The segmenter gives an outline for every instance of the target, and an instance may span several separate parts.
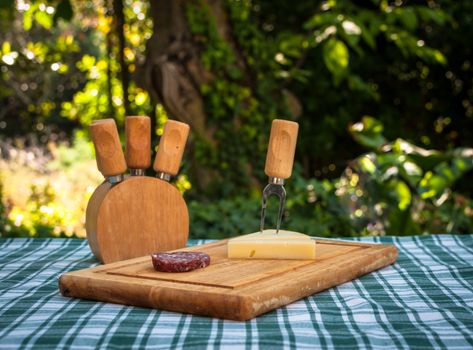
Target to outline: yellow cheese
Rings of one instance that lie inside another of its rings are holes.
[[[316,242],[306,235],[300,233],[288,231],[280,231],[277,235],[275,230],[267,230],[259,232],[237,237],[229,240],[227,246],[228,258],[243,259],[315,259],[315,254]]]

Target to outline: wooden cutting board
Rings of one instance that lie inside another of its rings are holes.
[[[174,311],[234,320],[248,320],[269,311],[308,296],[351,280],[396,262],[397,248],[391,245],[387,245],[317,240],[317,260],[243,260],[227,258],[226,240],[214,243],[182,249],[178,251],[198,251],[205,252],[211,256],[211,264],[206,268],[184,273],[162,273],[154,270],[149,256],[127,260],[63,274],[59,281],[60,292],[65,296]]]

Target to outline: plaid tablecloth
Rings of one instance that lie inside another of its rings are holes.
[[[19,348],[49,349],[60,348],[86,349],[95,348],[224,348],[248,349],[267,348],[327,348],[350,349],[358,348],[409,349],[447,348],[454,349],[473,349],[473,236],[443,236],[392,238],[386,237],[381,241],[395,244],[400,250],[398,261],[395,265],[273,311],[248,322],[227,321],[163,311],[66,298],[60,295],[58,289],[58,276],[65,272],[89,267],[99,264],[92,255],[85,241],[73,239],[0,239],[0,349]],[[364,237],[365,242],[381,240]],[[204,243],[194,240],[191,244]]]

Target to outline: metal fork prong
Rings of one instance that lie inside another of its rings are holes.
[[[270,195],[276,195],[279,199],[279,206],[277,222],[276,233],[278,233],[282,219],[284,211],[285,204],[286,192],[282,185],[269,184],[263,189],[262,202],[261,220],[260,225],[260,231],[263,232],[264,228],[265,217],[267,204],[267,200]]]
[[[285,207],[285,204],[286,192],[283,186],[280,186],[281,189],[278,195],[279,199],[279,206],[277,222],[276,229],[276,233],[280,232],[279,231],[283,216]]]
[[[267,200],[267,195],[263,190],[262,203],[261,215],[260,228],[260,232],[263,232],[264,228],[265,219]]]

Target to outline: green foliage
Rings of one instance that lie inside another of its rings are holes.
[[[190,202],[192,236],[218,238],[256,231],[259,225],[260,193],[265,177],[263,172],[270,122],[276,117],[298,120],[300,127],[294,176],[288,181],[288,197],[284,227],[320,236],[371,234],[411,234],[429,232],[472,232],[472,182],[459,180],[472,169],[473,116],[471,47],[473,2],[435,0],[427,2],[383,1],[304,1],[222,0],[231,32],[225,39],[219,32],[220,19],[214,17],[209,1],[199,0],[185,3],[187,27],[200,51],[200,60],[212,79],[198,87],[204,99],[208,129],[213,131],[213,142],[194,132],[192,136],[192,167],[185,161],[184,174],[175,182]],[[70,234],[79,227],[83,197],[75,207],[65,207],[61,191],[53,188],[56,180],[68,188],[81,166],[94,168],[85,129],[92,120],[112,116],[122,123],[125,113],[114,24],[107,3],[64,0],[50,1],[32,0],[0,6],[0,121],[1,139],[34,133],[43,145],[75,137],[74,141],[56,148],[51,159],[40,171],[6,166],[10,179],[21,170],[23,176],[67,176],[35,185],[25,184],[28,197],[22,205],[15,203],[11,185],[4,186],[0,215],[0,230],[11,235]],[[125,61],[132,75],[146,54],[146,42],[152,35],[152,20],[147,1],[125,0]],[[128,92],[132,113],[155,115],[158,135],[167,117],[161,105],[154,104],[149,95],[132,82]],[[213,174],[214,182],[204,189],[193,186],[202,172],[194,172],[194,166],[205,168]],[[98,179],[92,176],[84,180],[93,183]]]
[[[262,1],[259,13],[263,23],[272,24],[273,28],[267,35],[273,37],[282,32],[292,31],[288,38],[304,35],[306,39],[300,41],[299,54],[290,58],[288,64],[299,68],[308,73],[304,81],[293,79],[287,87],[298,96],[304,108],[299,120],[303,128],[298,148],[299,154],[304,155],[305,177],[327,175],[332,177],[340,174],[339,170],[329,170],[331,163],[341,170],[346,161],[353,158],[362,150],[347,137],[346,126],[367,114],[376,115],[385,126],[386,136],[393,139],[399,135],[425,147],[452,148],[471,143],[472,118],[466,116],[473,113],[467,102],[472,91],[471,78],[471,66],[464,47],[468,46],[466,32],[471,33],[471,23],[464,14],[472,10],[471,4],[445,1],[435,1],[428,4],[380,1],[363,3],[348,1],[328,1],[309,5],[305,3],[286,5],[281,2],[273,2],[271,6]],[[458,88],[451,96],[451,103],[445,100],[445,91],[451,91],[455,83]],[[465,36],[454,34],[460,25],[465,32]],[[304,32],[296,29],[302,21]]]
[[[372,235],[410,235],[428,233],[469,233],[473,224],[473,201],[451,190],[453,184],[473,167],[473,149],[457,149],[445,152],[427,150],[413,145],[402,139],[387,143],[382,134],[383,124],[371,117],[366,117],[351,127],[351,133],[356,140],[374,151],[358,157],[350,163],[339,178],[331,180],[304,179],[297,170],[287,183],[287,202],[283,228],[322,237]],[[260,195],[252,197],[239,197],[206,203],[191,201],[190,208],[192,226],[191,235],[196,238],[223,238],[258,231],[259,225]],[[270,221],[267,227],[273,227],[276,214],[276,199],[268,216]],[[371,140],[383,140],[376,144]]]
[[[349,61],[349,53],[348,49],[342,41],[332,38],[327,40],[323,48],[323,53],[324,61],[328,69],[334,76],[337,82],[345,74],[348,67]]]
[[[357,142],[365,147],[372,149],[377,149],[387,142],[382,133],[384,129],[382,124],[377,120],[373,118],[365,115],[362,119],[361,123],[357,123],[353,125],[351,125],[349,129],[352,135]]]
[[[469,207],[472,202],[465,198],[463,207],[454,204],[461,201],[462,195],[452,192],[451,188],[456,181],[473,168],[473,149],[456,149],[444,152],[422,149],[402,139],[398,139],[394,142],[379,144],[372,153],[356,159],[351,165],[350,170],[356,173],[359,178],[358,183],[353,189],[363,194],[358,201],[357,207],[361,210],[359,214],[363,219],[379,223],[387,234],[416,234],[424,232],[467,232],[472,219]],[[358,140],[363,140],[362,136],[366,133],[372,137],[381,139],[382,128],[378,126],[378,132],[373,132],[372,124],[376,124],[372,118],[365,118],[363,121],[352,126],[351,131]],[[432,222],[424,219],[428,216]],[[372,142],[366,145],[372,147]]]
[[[120,122],[124,117],[122,84],[118,77],[120,68],[116,58],[117,51],[112,30],[112,19],[107,8],[103,6],[94,7],[92,2],[61,0],[52,2],[34,0],[18,3],[12,2],[9,8],[0,11],[2,31],[0,35],[0,79],[5,83],[0,86],[0,99],[4,111],[0,115],[0,125],[3,132],[10,137],[24,135],[32,131],[43,136],[43,143],[53,134],[53,139],[70,137],[76,128],[87,127],[93,119],[114,117]],[[145,41],[151,36],[151,22],[145,15],[149,7],[149,3],[128,1],[125,12],[127,23],[125,30],[126,39],[130,46],[125,49],[126,63],[132,73],[136,69],[135,62],[142,58],[145,48]],[[132,83],[129,88],[129,98],[133,114],[151,114],[154,110],[147,92]],[[17,7],[13,19],[5,15],[11,8]]]
[[[444,117],[433,107],[438,99],[429,101],[430,92],[439,80],[433,76],[433,72],[446,72],[452,56],[456,62],[456,54],[436,40],[436,36],[452,29],[460,15],[449,2],[434,2],[429,5],[396,3],[383,1],[360,4],[349,1],[302,2],[289,5],[281,1],[224,1],[232,31],[231,41],[220,35],[217,29],[218,24],[206,2],[202,0],[186,4],[187,25],[200,48],[203,65],[211,72],[214,79],[200,87],[204,97],[209,127],[217,127],[215,147],[202,138],[197,136],[195,145],[198,163],[217,173],[221,178],[202,195],[193,194],[204,198],[251,193],[253,184],[264,181],[261,171],[266,150],[267,135],[256,130],[267,130],[271,120],[277,117],[296,119],[302,126],[298,149],[298,160],[305,162],[303,176],[336,176],[338,172],[330,169],[343,168],[343,164],[361,152],[361,148],[353,143],[347,135],[346,126],[366,114],[376,115],[386,126],[387,136],[391,138],[402,135],[418,144],[443,148],[440,141],[432,145],[432,140],[447,139],[452,147],[461,142],[457,132],[441,135],[446,127],[433,127],[431,120],[438,118],[437,124],[442,125],[453,117]],[[455,120],[459,122],[464,114],[457,111]],[[421,127],[421,132],[414,131],[411,124]],[[456,105],[466,104],[459,98]],[[459,132],[470,135],[466,128]],[[374,145],[383,140],[372,140]],[[233,47],[239,49],[236,56]]]
[[[266,135],[260,132],[278,115],[287,115],[287,109],[283,99],[275,99],[278,95],[277,86],[280,73],[274,60],[277,46],[275,42],[266,43],[264,37],[251,21],[251,2],[224,1],[226,6],[243,59],[236,56],[229,44],[217,31],[217,25],[205,1],[189,2],[186,7],[186,16],[189,28],[197,42],[202,46],[201,57],[203,64],[215,77],[210,82],[199,87],[205,100],[209,128],[218,127],[214,135],[216,143],[224,146],[217,149],[200,136],[195,138],[196,158],[200,164],[218,172],[217,182],[209,186],[206,194],[210,197],[240,193],[251,193],[251,179],[262,177],[260,172],[254,170],[263,168],[263,155],[266,150]],[[242,65],[248,65],[258,76],[250,78],[244,74]]]

